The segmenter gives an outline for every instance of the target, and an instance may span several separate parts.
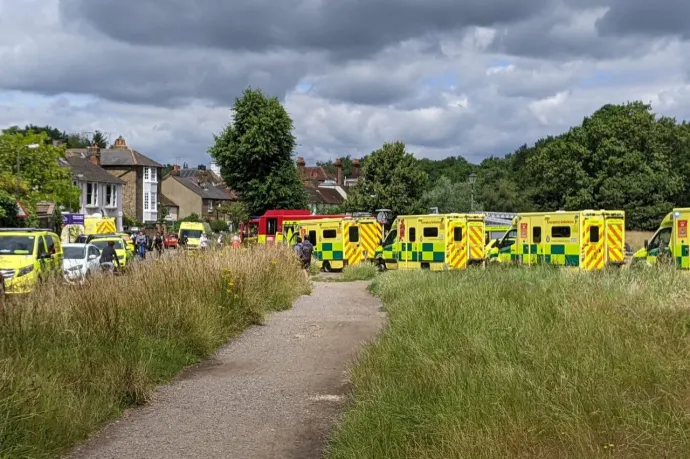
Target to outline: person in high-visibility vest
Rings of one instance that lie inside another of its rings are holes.
[[[240,237],[236,234],[234,234],[231,240],[233,249],[237,249],[240,248],[241,241]]]

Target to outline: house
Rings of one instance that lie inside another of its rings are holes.
[[[159,211],[161,188],[160,178],[163,166],[135,150],[128,147],[124,138],[121,136],[116,139],[112,148],[98,150],[98,157],[99,165],[108,172],[125,183],[121,197],[123,214],[144,223],[155,222],[159,220]],[[66,151],[67,155],[86,152],[85,149],[72,149]]]
[[[163,194],[160,195],[161,208],[165,210],[165,215],[164,220],[173,222],[179,220],[179,206],[169,198]]]
[[[99,165],[101,152],[97,146],[82,150],[67,150],[66,157],[59,160],[60,166],[71,169],[73,184],[81,189],[81,196],[78,204],[79,212],[87,216],[99,216],[115,218],[118,231],[122,231],[123,207],[123,189],[126,182],[111,174]]]
[[[237,196],[227,188],[223,180],[212,171],[206,169],[202,166],[197,169],[181,169],[176,164],[172,172],[162,180],[162,191],[164,195],[178,206],[178,218],[181,219],[196,214],[203,218],[227,220],[228,216],[221,213],[219,209],[222,204],[238,200]]]
[[[309,208],[312,214],[320,214],[335,211],[341,206],[347,197],[346,189],[343,186],[342,167],[342,163],[340,159],[335,160],[336,174],[336,178],[327,173],[323,167],[319,166],[306,166],[304,158],[298,157],[296,163],[300,179],[307,194]]]

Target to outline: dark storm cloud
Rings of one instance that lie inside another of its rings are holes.
[[[679,36],[685,39],[690,39],[690,0],[612,0],[612,6],[596,25],[601,34],[608,36],[629,34],[636,35],[659,36]]]
[[[498,24],[507,24],[530,17],[550,8],[557,0],[344,0],[335,1],[315,0],[208,0],[200,1],[178,0],[61,0],[61,13],[65,23],[81,18],[99,31],[115,39],[128,43],[150,45],[211,47],[232,50],[264,51],[274,49],[325,50],[336,54],[353,56],[370,54],[392,44],[431,33],[455,30],[470,26],[492,26]]]

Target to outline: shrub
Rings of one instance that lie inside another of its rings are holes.
[[[166,382],[183,368],[207,356],[230,337],[238,334],[248,325],[261,322],[267,311],[287,309],[296,297],[308,290],[308,285],[291,252],[287,248],[262,248],[248,250],[229,250],[186,256],[182,255],[134,265],[130,274],[120,277],[95,277],[82,287],[67,287],[54,283],[44,285],[28,296],[11,300],[0,314],[0,410],[3,415],[0,427],[0,457],[54,457],[130,405],[145,403],[158,384]]]

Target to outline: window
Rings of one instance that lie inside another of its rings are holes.
[[[144,192],[144,210],[149,210],[149,192]]]
[[[552,238],[569,238],[571,234],[571,228],[568,226],[554,226],[556,227],[552,227],[551,234]]]
[[[359,242],[359,228],[356,226],[350,226],[349,229],[349,238],[350,242],[355,243]]]
[[[98,206],[98,183],[86,183],[86,206]]]
[[[660,248],[668,248],[671,238],[672,228],[661,228],[657,233],[652,239],[647,247],[647,251]]]
[[[116,185],[106,185],[105,192],[106,198],[106,206],[109,207],[117,207],[117,189]]]
[[[311,243],[312,245],[316,246],[316,231],[314,230],[310,230],[308,235],[308,239]]]
[[[144,179],[145,181],[149,181],[149,168],[145,167],[144,170]]]
[[[438,228],[436,227],[425,227],[423,231],[423,236],[426,238],[434,238],[438,237]]]
[[[509,247],[515,244],[515,242],[517,235],[517,230],[509,230],[501,241],[499,245],[500,248],[507,247]]]
[[[597,226],[591,226],[590,229],[590,236],[589,238],[591,243],[595,243],[599,242],[600,237],[599,234],[599,227]]]
[[[61,246],[60,244],[60,240],[56,237],[51,235],[47,237],[50,239],[49,246],[51,254],[53,254],[60,250]]]
[[[535,243],[541,243],[542,233],[542,228],[538,226],[534,226],[532,230],[532,242]]]
[[[326,239],[335,239],[337,235],[337,233],[335,229],[331,229],[333,230],[324,230],[323,233],[323,238]]]
[[[207,205],[208,209],[208,212],[212,212],[213,210],[213,204],[212,200],[209,200]]]
[[[45,242],[43,237],[38,237],[38,248],[37,255],[40,256],[49,252],[47,250],[46,247]]]
[[[89,247],[89,256],[93,256],[98,257],[100,256],[100,252],[98,248],[94,246],[95,247]]]
[[[151,192],[151,200],[150,207],[153,212],[156,212],[157,210],[157,192]]]
[[[268,235],[275,235],[277,232],[277,224],[278,222],[276,218],[269,218],[271,219],[267,219],[267,229],[266,231]]]
[[[382,245],[385,247],[391,245],[396,240],[397,236],[397,230],[391,230],[388,234],[384,241]]]
[[[457,242],[461,242],[463,238],[463,236],[462,227],[455,227],[454,230],[454,241]]]
[[[152,182],[156,182],[157,180],[157,169],[155,168],[150,168],[151,183]]]
[[[416,228],[409,228],[408,231],[408,242],[415,242],[416,240]]]

